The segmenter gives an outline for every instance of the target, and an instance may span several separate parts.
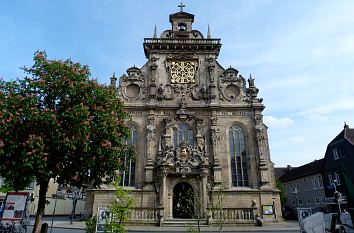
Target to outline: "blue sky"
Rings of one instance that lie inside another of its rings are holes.
[[[221,38],[223,46],[218,61],[225,67],[233,66],[246,78],[251,72],[265,105],[264,119],[269,128],[269,140],[272,160],[276,166],[298,166],[323,157],[328,143],[332,139],[343,129],[344,121],[354,128],[354,16],[354,1],[350,0],[225,0],[185,0],[185,11],[196,15],[193,27],[205,34],[209,23],[213,38]],[[53,1],[39,0],[19,0],[15,1],[0,1],[0,77],[7,80],[25,76],[19,67],[32,65],[33,53],[37,50],[46,50],[49,58],[56,59],[70,58],[90,66],[92,74],[101,83],[109,83],[109,78],[114,71],[119,76],[133,65],[140,67],[146,62],[142,46],[143,38],[152,36],[155,23],[159,33],[171,27],[168,20],[169,14],[177,12],[179,1],[165,0],[91,0],[57,0]]]

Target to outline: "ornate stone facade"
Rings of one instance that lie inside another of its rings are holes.
[[[222,213],[225,223],[255,223],[257,216],[265,221],[273,221],[281,218],[281,212],[278,191],[275,187],[274,171],[269,152],[267,132],[267,127],[263,124],[262,113],[264,106],[261,99],[257,97],[258,91],[253,78],[249,77],[248,81],[233,68],[224,69],[217,61],[221,46],[220,39],[212,39],[209,31],[206,39],[201,32],[192,29],[194,15],[182,11],[168,16],[173,29],[162,32],[160,38],[144,38],[144,50],[147,62],[142,68],[132,67],[119,79],[118,92],[132,118],[130,124],[134,124],[137,137],[134,179],[136,181],[130,189],[135,201],[134,210],[131,217],[132,221],[166,224],[172,219],[180,217],[189,218],[201,218],[207,222],[217,222]],[[108,189],[92,190],[93,206],[86,208],[94,214],[98,205],[107,205],[112,197],[112,191]],[[184,215],[179,212],[183,203],[176,196],[176,192],[183,194],[184,187],[193,193],[192,201],[196,214]],[[116,79],[113,75],[111,85],[115,86]]]

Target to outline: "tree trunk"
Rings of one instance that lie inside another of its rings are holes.
[[[48,185],[49,181],[44,182],[46,181],[40,183],[40,187],[38,200],[38,204],[35,222],[33,228],[33,232],[31,233],[41,233],[41,226],[43,221],[43,217],[45,212],[46,198],[46,194],[48,189]]]

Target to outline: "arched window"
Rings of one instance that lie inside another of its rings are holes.
[[[187,28],[186,24],[182,23],[179,23],[178,26],[178,30],[181,31],[186,31],[186,26]]]
[[[230,128],[229,133],[230,160],[231,164],[232,182],[232,186],[240,187],[244,187],[249,185],[247,170],[247,162],[246,147],[244,131],[239,125],[235,125]]]
[[[135,186],[135,169],[136,165],[135,158],[132,158],[128,156],[125,156],[124,161],[124,170],[120,172],[121,182],[120,180],[121,186]],[[134,127],[130,127],[130,137],[126,139],[126,144],[132,146],[135,150],[136,153],[137,139],[137,131]]]
[[[179,123],[177,127],[179,128],[174,128],[173,133],[173,141],[175,146],[179,146],[181,142],[185,141],[186,142],[190,145],[194,145],[194,141],[193,130],[189,128],[189,126],[185,123]]]

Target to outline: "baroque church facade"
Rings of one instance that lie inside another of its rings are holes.
[[[279,192],[275,186],[274,170],[269,151],[267,129],[263,122],[262,113],[264,106],[252,77],[247,80],[234,68],[224,69],[217,60],[221,47],[221,40],[212,38],[209,29],[206,39],[200,31],[193,29],[194,15],[184,12],[181,4],[181,10],[169,16],[172,29],[163,31],[158,38],[155,30],[153,38],[145,38],[143,45],[147,62],[142,68],[132,67],[119,80],[119,86],[115,76],[111,77],[111,85],[115,86],[131,117],[127,125],[131,130],[131,137],[127,143],[135,145],[136,157],[132,159],[126,159],[126,170],[121,173],[123,186],[129,189],[134,201],[134,206],[129,220],[136,223],[166,224],[175,219],[200,219],[209,224],[220,221],[222,217],[224,223],[255,223],[257,217],[266,221],[275,221],[281,218]],[[85,210],[90,214],[97,214],[97,206],[108,206],[114,197],[114,189],[107,188],[89,190]]]

